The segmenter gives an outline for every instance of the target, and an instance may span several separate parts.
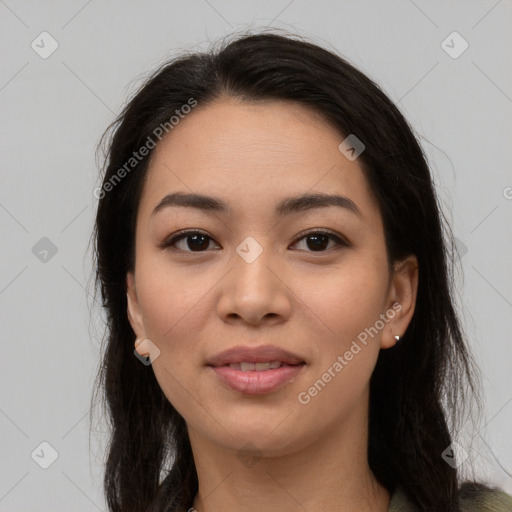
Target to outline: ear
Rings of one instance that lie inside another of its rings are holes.
[[[143,320],[138,301],[135,283],[135,277],[133,272],[128,272],[126,277],[127,291],[127,313],[130,324],[136,336],[139,341],[144,340],[146,336]]]
[[[381,348],[385,349],[394,346],[397,342],[394,336],[397,335],[401,337],[404,335],[411,320],[415,309],[418,284],[418,262],[415,255],[411,255],[404,259],[394,264],[394,272],[391,277],[387,302],[386,316],[390,319],[386,326],[381,338]]]

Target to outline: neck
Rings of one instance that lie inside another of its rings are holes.
[[[198,512],[218,512],[228,510],[264,510],[268,512],[296,512],[301,509],[310,512],[387,512],[390,500],[389,492],[377,482],[367,463],[367,429],[361,429],[361,419],[357,414],[335,430],[335,435],[316,435],[315,440],[298,450],[278,456],[267,456],[257,453],[243,453],[220,446],[189,428],[199,482],[199,490],[193,502],[193,508]]]

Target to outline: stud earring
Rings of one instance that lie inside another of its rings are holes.
[[[146,342],[140,349],[141,350],[137,350],[141,356],[145,357],[149,356],[149,353],[146,340],[144,339],[138,339],[140,338],[136,339],[134,345],[135,345],[135,349],[137,349],[141,343]],[[141,351],[143,352],[141,355]]]
[[[397,342],[399,341],[400,337],[399,335],[395,335],[394,337]]]

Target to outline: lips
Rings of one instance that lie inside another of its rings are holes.
[[[248,395],[260,395],[272,392],[292,381],[305,365],[304,359],[297,355],[274,346],[262,346],[260,347],[236,347],[225,351],[209,359],[208,363],[222,384],[235,391]]]
[[[297,365],[305,362],[300,356],[274,346],[267,345],[258,347],[235,347],[220,353],[208,360],[208,365],[216,367],[232,364],[249,363],[269,363],[278,361],[288,365]]]

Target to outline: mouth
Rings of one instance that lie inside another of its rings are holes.
[[[233,369],[243,371],[266,371],[276,369],[287,364],[277,360],[270,362],[264,362],[256,363],[250,362],[230,363],[228,366]]]
[[[216,367],[228,365],[239,365],[242,371],[263,371],[271,369],[270,364],[279,369],[279,365],[296,365],[305,363],[305,360],[300,356],[291,352],[272,345],[265,345],[256,347],[239,346],[228,349],[210,358],[206,363],[210,366]],[[244,369],[240,366],[244,364]]]
[[[294,380],[306,364],[305,360],[297,355],[274,346],[263,346],[259,347],[236,347],[223,352],[210,359],[208,363],[222,384],[233,390],[246,395],[260,395],[269,393],[278,389]]]

